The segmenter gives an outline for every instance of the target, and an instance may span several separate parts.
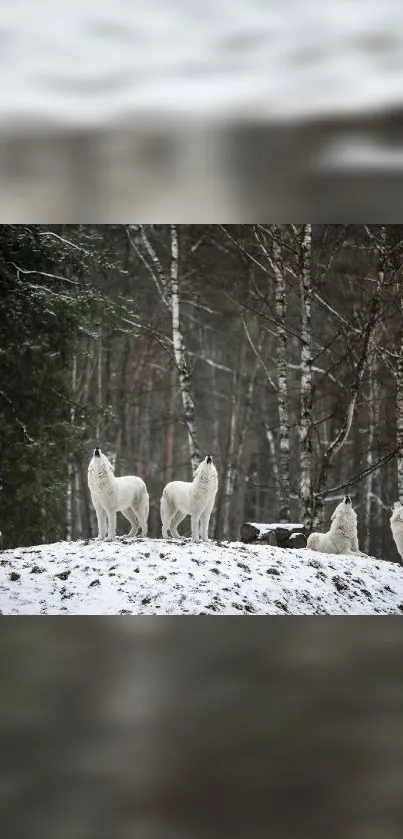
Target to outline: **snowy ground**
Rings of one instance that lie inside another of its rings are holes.
[[[291,550],[238,543],[194,543],[186,539],[171,541],[148,539],[131,540],[121,536],[113,542],[79,541],[4,551],[0,553],[0,609],[3,614],[162,614],[398,614],[403,613],[403,569],[400,565],[360,556],[330,556],[306,550]]]

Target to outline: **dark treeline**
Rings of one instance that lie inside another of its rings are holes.
[[[1,480],[0,523],[5,547],[96,535],[86,480],[86,470],[93,446],[98,442],[115,464],[116,474],[137,473],[146,481],[150,495],[150,536],[160,536],[159,501],[163,485],[172,478],[189,479],[201,455],[213,453],[221,480],[210,535],[237,540],[241,521],[303,520],[308,528],[326,525],[334,505],[347,490],[358,513],[360,549],[385,558],[398,559],[389,529],[390,505],[403,494],[403,380],[402,291],[403,225],[98,225],[0,226],[0,392]]]

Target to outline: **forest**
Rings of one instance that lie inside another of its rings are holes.
[[[212,454],[218,470],[219,488],[209,536],[219,540],[237,540],[242,522],[303,522],[309,531],[327,526],[334,506],[348,491],[358,516],[360,550],[385,559],[398,560],[389,529],[390,507],[397,498],[403,499],[403,225],[298,224],[200,225],[0,225],[0,525],[4,548],[95,537],[96,525],[87,485],[87,469],[94,445],[99,445],[114,463],[116,475],[137,474],[145,480],[150,496],[149,536],[161,536],[159,504],[163,486],[172,479],[188,480],[203,456]],[[118,533],[127,533],[127,523],[121,518]]]

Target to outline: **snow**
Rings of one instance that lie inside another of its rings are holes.
[[[111,542],[94,540],[56,543],[0,552],[0,609],[3,614],[227,614],[398,614],[403,612],[403,567],[397,564],[368,557],[326,555],[304,549],[284,549],[263,545],[235,543],[195,543],[190,540],[132,539],[120,537]]]
[[[375,109],[401,105],[403,98],[403,4],[398,0],[331,0],[325,4],[314,0],[233,0],[205,0],[200,7],[191,0],[113,0],[55,0],[50,13],[48,0],[2,0],[0,67],[3,81],[0,108],[4,128],[28,121],[59,125],[99,125],[137,115],[168,115],[222,118],[247,114],[277,119],[297,119],[341,112],[371,112]]]

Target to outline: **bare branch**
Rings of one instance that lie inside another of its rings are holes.
[[[57,275],[52,274],[37,270],[32,270],[24,269],[19,266],[13,262],[8,263],[13,266],[16,270],[18,272],[24,275],[36,275],[41,276],[52,279],[60,280],[66,283],[74,285],[79,285],[79,281]]]

